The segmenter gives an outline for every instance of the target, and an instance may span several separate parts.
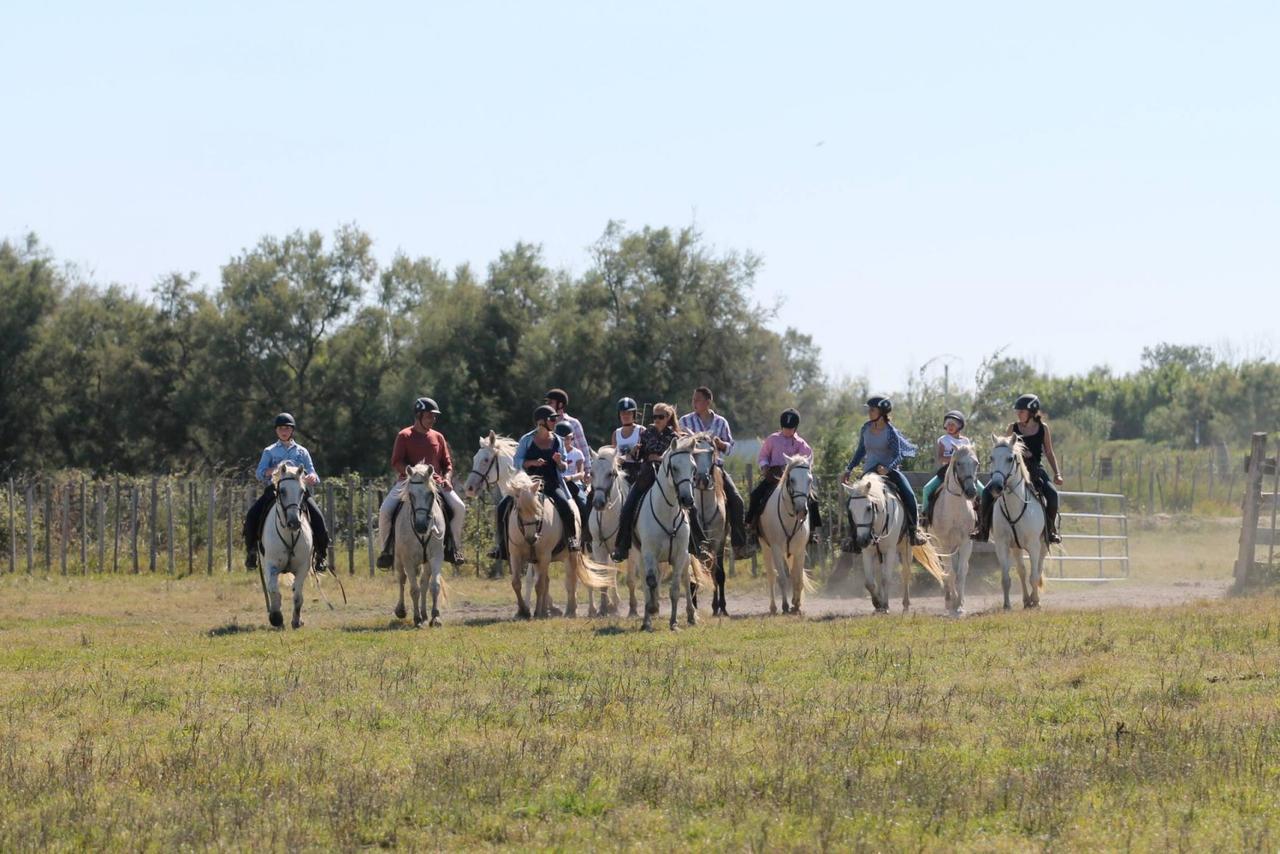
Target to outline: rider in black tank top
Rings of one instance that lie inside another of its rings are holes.
[[[1052,451],[1052,442],[1048,439],[1049,429],[1040,416],[1040,400],[1034,395],[1023,395],[1015,402],[1015,410],[1027,413],[1028,417],[1025,429],[1020,421],[1012,423],[1009,428],[1009,434],[1019,437],[1028,452],[1024,458],[1034,487],[1044,498],[1046,522],[1046,537],[1049,543],[1061,543],[1061,538],[1057,531],[1059,495],[1054,483],[1058,476],[1057,460]],[[989,486],[983,490],[979,515],[979,529],[972,537],[977,540],[985,541],[989,538],[994,502]],[[1050,477],[1043,464],[1047,445],[1049,462],[1055,469],[1054,477]],[[1032,424],[1038,429],[1031,433]]]
[[[1043,458],[1045,429],[1042,424],[1037,423],[1038,428],[1033,435],[1023,434],[1017,421],[1010,425],[1009,431],[1020,438],[1030,454],[1025,458],[1029,469],[1033,470],[1037,467],[1041,467]]]

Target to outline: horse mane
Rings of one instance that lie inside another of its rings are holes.
[[[958,445],[948,461],[947,468],[949,472],[954,466],[957,459],[963,456],[972,457],[976,459],[977,455],[974,445],[970,443]]]
[[[526,509],[533,496],[541,491],[543,484],[543,478],[536,476],[532,476],[522,471],[513,475],[509,485],[509,490],[514,497],[517,508]]]
[[[493,447],[500,455],[509,456],[514,456],[518,446],[517,440],[506,436],[496,436],[494,440]],[[480,438],[480,449],[484,449],[490,447],[489,438],[485,436]]]
[[[850,487],[852,497],[868,499],[876,509],[884,510],[886,503],[885,487],[883,477],[872,472],[864,475]]]
[[[784,481],[788,478],[791,471],[798,463],[804,463],[809,464],[810,460],[807,456],[796,454],[798,455],[788,455],[785,457],[786,461],[780,480]]]
[[[1010,447],[1014,462],[1017,467],[1024,482],[1030,484],[1030,475],[1024,458],[1025,444],[1019,436],[996,437],[993,447]]]
[[[605,445],[596,451],[596,458],[601,459],[608,460],[613,468],[618,468],[619,460],[618,450],[611,445]]]
[[[415,475],[426,475],[430,467],[425,463],[421,463],[409,466],[406,478],[406,482]],[[430,491],[435,492],[434,478],[426,477],[424,483]],[[401,491],[400,500],[402,503],[408,500],[409,493],[407,488]]]
[[[288,461],[282,461],[275,469],[272,475],[272,481],[273,485],[278,486],[282,478],[287,472],[291,473],[300,474],[304,471],[301,465]]]

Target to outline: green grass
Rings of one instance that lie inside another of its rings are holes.
[[[308,601],[303,631],[265,631],[257,577],[30,579],[0,578],[0,850],[76,848],[639,847],[1025,850],[1047,848],[1275,849],[1280,843],[1280,606],[1274,594],[1165,609],[995,614],[958,620],[899,616],[826,620],[746,618],[671,634],[640,635],[631,621],[454,622],[439,630],[399,630],[388,618],[395,593],[386,578],[348,580],[352,605],[331,613]],[[506,583],[459,581],[453,602],[511,602]]]

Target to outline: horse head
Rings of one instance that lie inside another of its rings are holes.
[[[1010,436],[1001,437],[993,435],[993,446],[991,458],[991,473],[989,486],[993,495],[1000,495],[1008,483],[1015,482],[1019,473],[1025,478],[1025,465],[1022,461],[1024,446],[1020,439]]]
[[[713,488],[713,478],[714,468],[717,458],[717,450],[712,436],[708,433],[698,433],[693,437],[694,481],[695,487],[700,490],[707,490]]]
[[[961,445],[955,451],[952,457],[950,465],[953,478],[958,481],[965,496],[970,499],[974,498],[977,494],[977,487],[978,459],[972,445]]]
[[[675,489],[680,505],[686,509],[694,508],[693,478],[695,474],[694,449],[694,440],[690,437],[676,439],[664,454],[662,467],[666,470]]]
[[[843,488],[846,495],[846,510],[854,530],[853,540],[855,552],[860,552],[876,542],[876,516],[885,514],[883,484],[875,474],[869,474],[852,484],[844,484]]]
[[[600,449],[591,465],[592,505],[598,511],[602,511],[606,507],[609,496],[620,473],[620,469],[617,449],[610,446],[605,446]]]
[[[510,463],[514,455],[515,443],[507,437],[500,437],[491,429],[487,435],[480,437],[478,449],[473,458],[471,470],[464,484],[464,495],[469,499],[475,498],[481,491],[501,490],[506,476],[514,469]]]
[[[301,466],[286,461],[277,466],[272,476],[273,484],[276,490],[277,500],[284,512],[287,528],[297,531],[301,526],[300,508],[305,492],[302,480],[304,473]]]
[[[800,518],[806,517],[808,510],[808,502],[812,489],[813,481],[810,461],[807,457],[799,456],[787,457],[787,463],[782,479],[786,486],[787,492],[792,504],[792,508],[795,515]]]
[[[420,536],[428,534],[431,526],[432,514],[436,494],[433,480],[434,470],[431,465],[423,463],[413,466],[406,466],[406,484],[401,500],[409,503],[411,509],[413,529]]]

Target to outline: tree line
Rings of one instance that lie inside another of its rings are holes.
[[[761,436],[775,429],[778,411],[794,404],[805,414],[805,431],[832,469],[848,455],[867,386],[861,378],[835,380],[823,371],[820,350],[802,330],[770,328],[777,313],[754,298],[753,287],[761,260],[750,252],[716,251],[693,228],[629,228],[613,221],[589,250],[589,264],[580,275],[548,267],[539,246],[517,242],[480,271],[465,264],[449,270],[431,258],[398,254],[385,266],[375,261],[372,236],[355,227],[266,237],[227,260],[216,286],[206,288],[191,274],[168,274],[146,294],[121,285],[96,286],[62,264],[33,236],[0,244],[0,467],[10,472],[65,467],[128,473],[248,469],[271,436],[271,416],[286,409],[299,420],[299,434],[329,472],[384,473],[393,431],[409,423],[411,401],[424,393],[438,400],[455,455],[467,458],[482,432],[521,434],[546,388],[564,387],[593,444],[603,443],[616,421],[614,401],[625,394],[644,402],[673,401],[684,411],[691,388],[708,384],[740,434]],[[1202,347],[1159,343],[1145,351],[1140,370],[1122,375],[1103,368],[1068,377],[1044,376],[1023,360],[997,352],[984,362],[968,391],[945,393],[935,377],[919,377],[895,392],[898,422],[925,450],[916,466],[926,468],[944,411],[955,407],[971,414],[971,436],[1006,425],[1014,397],[1029,389],[1041,395],[1061,435],[1078,443],[1137,438],[1176,447],[1238,441],[1251,430],[1280,427],[1280,365],[1267,359],[1227,360]]]

